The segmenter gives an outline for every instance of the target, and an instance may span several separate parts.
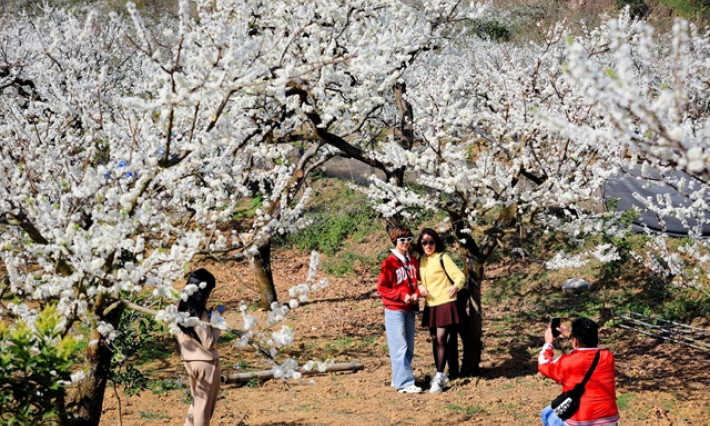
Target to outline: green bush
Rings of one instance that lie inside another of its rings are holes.
[[[14,425],[33,424],[63,424],[67,422],[67,415],[64,408],[66,387],[71,381],[70,368],[78,361],[76,340],[72,337],[60,335],[60,324],[63,319],[57,312],[54,306],[47,306],[40,313],[34,328],[21,321],[10,324],[0,321],[0,401],[0,424]]]
[[[305,214],[312,220],[312,224],[300,232],[284,237],[276,243],[294,246],[302,250],[311,251],[315,250],[329,256],[336,254],[341,248],[346,238],[351,238],[357,241],[366,238],[373,233],[382,229],[380,218],[376,211],[370,207],[363,195],[348,187],[344,186],[328,199],[321,198],[319,204],[310,208]]]
[[[661,3],[670,8],[681,17],[688,19],[697,18],[704,18],[706,21],[710,16],[710,0],[660,0]]]
[[[510,41],[512,34],[511,28],[506,24],[501,22],[494,18],[486,18],[484,19],[477,19],[473,21],[473,25],[469,33],[483,39],[489,39],[497,41]]]
[[[138,394],[148,388],[148,379],[143,372],[136,367],[148,362],[173,356],[173,350],[175,346],[174,340],[170,337],[165,337],[163,326],[152,318],[131,310],[125,310],[122,315],[117,329],[121,336],[112,343],[115,349],[111,364],[111,379],[116,383],[124,386],[124,392],[128,395]]]
[[[618,9],[622,9],[628,5],[630,9],[629,11],[632,17],[637,18],[646,18],[649,14],[651,9],[644,0],[617,0],[616,5]]]

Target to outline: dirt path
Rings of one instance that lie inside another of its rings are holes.
[[[363,279],[331,279],[328,288],[315,294],[311,302],[289,313],[289,321],[296,330],[296,343],[288,352],[301,360],[331,358],[337,362],[358,361],[366,367],[357,373],[338,373],[307,377],[297,381],[269,381],[257,384],[223,386],[212,425],[274,425],[285,424],[308,425],[470,424],[538,424],[539,411],[559,392],[559,386],[536,373],[536,358],[546,323],[531,323],[528,328],[512,327],[511,314],[517,307],[497,304],[486,311],[481,375],[475,378],[454,380],[442,395],[401,395],[388,386],[390,375],[384,332],[382,306],[375,292],[375,279],[368,275]],[[629,336],[616,329],[604,329],[602,339],[617,357],[619,403],[623,425],[710,425],[710,371],[710,359],[706,353],[638,336]],[[119,390],[124,425],[182,424],[188,406],[182,390],[170,390],[158,394],[148,391],[129,397]],[[231,283],[219,287],[214,297],[227,307],[225,315],[231,324],[239,324],[236,307],[239,301],[252,299],[256,292],[237,284],[251,275],[245,270],[227,270],[220,266],[212,266],[219,283]],[[307,257],[283,254],[274,263],[280,300],[286,300],[287,289],[306,277]],[[428,333],[418,327],[413,367],[419,384],[425,386],[434,371]],[[253,369],[268,368],[252,351],[237,351],[228,343],[221,348],[223,371],[233,371],[241,364]],[[152,377],[172,379],[184,376],[177,352],[172,357],[155,364]],[[117,402],[113,389],[106,393],[102,425],[118,425]],[[496,285],[492,279],[485,285]]]

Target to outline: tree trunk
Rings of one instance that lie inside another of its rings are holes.
[[[474,228],[463,215],[450,211],[449,216],[456,236],[459,241],[463,241],[462,245],[465,259],[465,271],[467,278],[465,290],[456,302],[460,305],[459,311],[464,317],[464,324],[458,328],[463,342],[463,355],[461,371],[461,375],[473,375],[478,373],[482,349],[482,321],[481,286],[484,276],[484,265],[486,261],[500,243],[505,229],[509,229],[516,224],[517,204],[512,204],[500,210],[494,223],[487,228],[479,245],[467,230]]]
[[[399,128],[401,133],[396,139],[401,147],[407,151],[411,150],[414,141],[413,120],[413,111],[410,104],[406,99],[406,84],[403,82],[397,82],[394,87],[394,93],[397,106],[400,112],[400,119]],[[397,186],[402,187],[404,186],[405,167],[397,168],[393,173],[396,180]]]
[[[111,361],[113,353],[97,329],[92,329],[90,341],[97,344],[89,344],[85,364],[88,369],[83,380],[81,380],[72,394],[70,406],[73,418],[69,424],[77,426],[98,426],[101,418],[103,400],[107,382],[111,376]],[[124,307],[118,307],[110,312],[103,320],[117,328]],[[98,305],[103,310],[103,305],[100,301]]]
[[[481,296],[481,284],[483,276],[483,264],[466,250],[465,261],[467,276],[466,287],[457,301],[463,308],[466,313],[464,317],[464,324],[460,327],[459,331],[463,344],[463,356],[461,366],[461,376],[470,376],[478,374],[481,357],[482,347],[482,319]]]
[[[470,229],[470,225],[465,217],[454,212],[449,213],[454,232],[459,241],[463,241],[462,245],[465,265],[466,284],[463,290],[459,292],[457,299],[457,306],[462,321],[457,330],[463,345],[463,355],[460,374],[462,376],[478,375],[482,349],[482,322],[481,285],[483,277],[483,268],[485,257],[480,247],[472,236],[464,230]],[[452,375],[456,375],[458,371],[451,371]],[[449,363],[450,369],[454,363]],[[452,342],[451,347],[457,342]]]
[[[277,301],[277,297],[274,284],[271,266],[271,243],[270,241],[258,249],[259,254],[254,256],[251,263],[252,270],[261,295],[260,307],[267,310],[271,308],[271,303]]]

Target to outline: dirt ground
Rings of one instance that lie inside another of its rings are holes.
[[[539,411],[560,392],[560,386],[536,373],[536,359],[546,324],[545,320],[531,321],[528,328],[509,329],[511,311],[525,308],[501,303],[485,308],[482,371],[478,377],[453,380],[443,394],[402,395],[389,386],[390,372],[383,322],[383,308],[375,290],[376,279],[364,271],[361,278],[330,278],[328,287],[313,294],[310,302],[289,313],[287,322],[295,328],[296,338],[293,347],[284,352],[303,363],[309,359],[331,358],[337,362],[359,362],[365,367],[359,372],[326,373],[287,381],[268,380],[264,382],[222,386],[212,425],[294,425],[485,424],[539,424]],[[608,328],[602,330],[602,345],[614,351],[617,362],[617,394],[623,425],[710,425],[710,354],[682,346]],[[149,425],[182,424],[188,406],[183,388],[157,393],[147,390],[136,396],[128,396],[119,388],[117,394],[120,398],[122,425]],[[237,307],[240,300],[253,301],[258,293],[244,285],[252,281],[248,268],[208,265],[217,277],[218,287],[212,298],[226,307],[224,314],[230,324],[236,326],[242,324]],[[274,275],[280,301],[288,300],[287,288],[304,281],[308,270],[308,257],[294,252],[276,252],[274,260]],[[220,347],[223,374],[239,371],[267,369],[268,364],[249,349],[237,351],[230,341]],[[434,370],[428,331],[418,326],[413,366],[418,383],[425,388]],[[173,379],[185,376],[178,352],[170,358],[157,361],[148,368],[151,377]],[[113,389],[107,389],[101,425],[119,424],[118,401]],[[496,278],[485,280],[484,287],[496,285]]]

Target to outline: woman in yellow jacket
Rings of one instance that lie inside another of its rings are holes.
[[[466,279],[464,274],[444,251],[444,244],[437,232],[430,228],[426,228],[421,231],[418,242],[424,253],[420,261],[420,296],[425,297],[426,303],[423,315],[422,325],[428,328],[432,337],[436,374],[430,385],[430,393],[438,394],[443,391],[448,380],[444,372],[447,360],[448,340],[450,335],[456,340],[456,327],[460,321],[456,303],[456,294],[464,287]]]

